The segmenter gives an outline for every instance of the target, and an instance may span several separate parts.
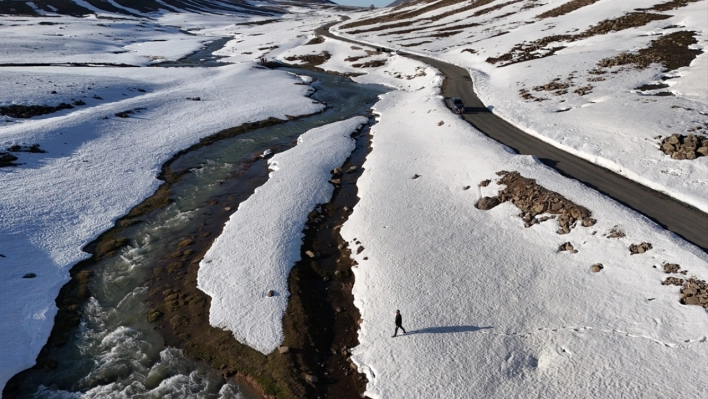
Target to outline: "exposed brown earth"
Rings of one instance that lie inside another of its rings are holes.
[[[359,68],[368,68],[379,67],[385,65],[387,61],[379,59],[380,60],[373,60],[362,63],[352,64],[352,67]]]
[[[357,21],[342,25],[342,29],[346,29],[361,26],[370,25],[412,18],[435,10],[441,8],[457,4],[462,4],[467,3],[466,0],[443,0],[425,7],[411,11],[406,11],[388,14],[369,19]],[[428,19],[433,22],[447,17],[459,13],[484,6],[493,2],[495,0],[475,0],[466,5],[457,9],[435,15]],[[415,21],[408,21],[404,23],[410,24]]]
[[[52,113],[62,110],[75,108],[71,105],[66,103],[61,103],[57,106],[37,105],[19,105],[15,104],[7,106],[0,107],[0,115],[7,116],[14,118],[21,118],[25,119]]]
[[[560,6],[540,14],[535,17],[541,19],[562,16],[585,6],[593,4],[600,0],[572,0]]]
[[[209,326],[208,313],[210,298],[196,288],[198,264],[229,216],[225,209],[234,209],[242,199],[229,197],[212,203],[215,216],[204,221],[157,266],[150,284],[150,291],[152,307],[146,316],[155,322],[168,345],[180,348],[191,358],[206,361],[227,376],[238,375],[255,384],[266,397],[283,398],[327,397],[338,398],[360,398],[366,385],[366,378],[357,372],[349,360],[350,349],[358,344],[357,337],[359,314],[353,303],[351,289],[353,285],[352,263],[347,245],[341,238],[338,230],[357,202],[355,183],[362,170],[360,166],[366,155],[368,136],[362,134],[358,139],[358,149],[341,169],[334,169],[332,183],[336,186],[332,201],[310,213],[301,251],[301,260],[292,269],[288,282],[291,295],[283,322],[285,338],[282,346],[266,356],[234,340],[230,332]],[[254,188],[268,178],[265,164],[261,162],[262,173],[256,173],[248,184]]]
[[[320,65],[322,64],[331,58],[331,54],[327,51],[323,51],[322,53],[314,55],[308,54],[309,55],[304,55],[285,57],[285,60],[290,61],[302,61],[306,64],[303,66],[311,66],[309,67]]]
[[[643,9],[638,9],[638,11],[656,11],[660,12],[667,11],[687,6],[688,4],[698,2],[703,0],[672,0],[667,2],[657,4],[649,8]]]
[[[11,154],[4,152],[0,152],[0,167],[15,166],[17,166],[17,164],[13,162],[19,159],[15,156]]]
[[[405,44],[401,44],[402,47],[413,47],[418,46],[423,44],[432,43],[432,41],[423,41],[419,42]]]
[[[659,63],[668,70],[674,70],[689,65],[702,51],[698,49],[692,49],[688,47],[697,43],[695,36],[696,33],[692,31],[680,31],[665,35],[651,42],[650,46],[635,53],[622,53],[617,56],[600,60],[597,65],[603,68],[607,68],[616,66],[633,65],[638,68],[645,68],[654,63]]]
[[[589,38],[591,37],[643,26],[653,21],[666,19],[671,16],[659,14],[640,12],[633,12],[614,19],[610,19],[604,20],[593,26],[581,33],[573,35],[564,34],[560,35],[553,35],[538,39],[529,43],[523,43],[515,45],[509,52],[497,57],[489,57],[486,61],[493,64],[503,62],[500,66],[504,66],[550,56],[554,53],[566,47],[562,46],[547,48],[545,47],[552,43],[572,42]],[[546,51],[542,54],[539,54],[540,51]]]
[[[317,36],[313,38],[306,43],[304,44],[307,45],[311,45],[320,44],[324,42],[325,40],[324,38],[320,36]]]
[[[660,146],[660,150],[671,157],[672,159],[681,160],[692,160],[704,156],[708,156],[708,137],[697,136],[692,134],[687,135],[677,134],[672,134],[672,135],[662,140]]]
[[[588,209],[576,204],[557,193],[549,190],[537,184],[535,180],[523,177],[517,172],[500,171],[496,174],[502,177],[496,183],[505,186],[496,197],[482,197],[475,206],[479,209],[488,210],[504,202],[510,201],[522,211],[519,215],[525,222],[525,227],[530,227],[535,224],[551,219],[556,219],[559,225],[558,234],[567,234],[580,222],[585,227],[593,226],[597,221],[591,218],[592,214]],[[549,214],[554,216],[536,217],[543,214]]]

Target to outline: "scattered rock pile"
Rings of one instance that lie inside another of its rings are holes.
[[[0,107],[0,115],[7,116],[14,118],[22,118],[26,119],[34,116],[38,116],[53,113],[62,110],[75,108],[71,105],[66,103],[61,103],[57,106],[35,105],[21,105],[15,104]]]
[[[321,36],[317,36],[313,38],[306,43],[304,44],[308,45],[311,45],[320,44],[324,42],[326,40]]]
[[[702,156],[708,156],[708,137],[702,137],[691,134],[686,135],[678,134],[672,134],[672,135],[662,140],[660,147],[661,151],[668,155],[673,159],[680,160],[692,160]]]
[[[632,255],[637,254],[641,254],[646,252],[652,249],[652,244],[645,242],[640,243],[642,244],[631,244],[629,247],[630,252]]]
[[[294,56],[286,57],[285,60],[290,61],[302,61],[308,65],[312,66],[321,64],[325,62],[331,58],[331,54],[326,51],[321,52],[323,53],[317,54],[313,54]]]
[[[617,56],[600,60],[597,65],[604,68],[609,67],[627,65],[633,65],[639,68],[647,68],[650,64],[655,63],[661,64],[668,70],[673,70],[689,65],[702,51],[698,49],[689,48],[696,44],[695,32],[689,31],[680,31],[665,35],[656,40],[654,40],[648,48],[639,50],[637,53],[622,53]]]
[[[14,166],[18,165],[13,162],[19,159],[15,156],[11,154],[3,152],[0,152],[0,167],[13,166]]]
[[[352,67],[357,68],[369,68],[378,67],[382,66],[386,64],[386,60],[382,60],[380,59],[378,60],[373,60],[362,63],[360,63],[352,64]]]
[[[666,263],[663,266],[663,268],[665,273],[678,273],[680,269],[680,267],[678,264]]]
[[[523,177],[517,172],[500,171],[496,174],[502,177],[496,183],[507,186],[495,197],[484,197],[477,202],[476,207],[483,210],[491,209],[500,203],[510,201],[521,210],[520,216],[525,222],[525,227],[529,227],[542,221],[535,217],[544,213],[554,215],[545,219],[555,218],[559,225],[558,234],[568,234],[575,226],[579,220],[584,227],[593,226],[597,221],[591,218],[591,212],[586,208],[576,204],[557,193],[546,189],[537,184],[535,180]]]
[[[691,278],[684,282],[681,292],[681,303],[687,305],[698,305],[708,309],[708,282],[694,278]]]

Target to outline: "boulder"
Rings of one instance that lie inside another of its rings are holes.
[[[495,207],[500,203],[498,198],[494,197],[483,197],[477,202],[475,206],[479,209],[482,210],[489,210]]]
[[[313,384],[318,382],[318,378],[315,375],[309,374],[305,376],[306,381],[309,383]]]
[[[268,296],[266,297],[273,297],[275,293],[274,290],[269,290],[266,295]]]
[[[282,345],[278,347],[278,350],[280,354],[285,354],[289,352],[289,347],[287,346]]]
[[[591,271],[595,273],[597,273],[601,271],[604,267],[601,263],[596,263],[591,266]]]
[[[651,244],[646,242],[642,243],[637,245],[638,244],[630,244],[629,249],[631,254],[641,254],[653,248]]]

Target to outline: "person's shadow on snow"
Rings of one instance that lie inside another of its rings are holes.
[[[494,327],[488,326],[484,327],[476,326],[442,326],[438,327],[429,327],[421,329],[408,331],[404,336],[408,335],[419,334],[436,334],[455,333],[474,332],[487,329],[491,329]]]

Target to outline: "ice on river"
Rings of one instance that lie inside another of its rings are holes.
[[[318,205],[329,202],[334,188],[330,182],[332,170],[344,163],[356,145],[350,134],[367,121],[365,117],[359,116],[310,130],[299,137],[297,147],[275,155],[268,161],[271,171],[269,180],[242,203],[226,224],[222,233],[215,241],[200,264],[198,276],[198,287],[212,298],[210,312],[210,324],[232,331],[236,339],[266,354],[272,352],[283,340],[282,319],[288,303],[289,295],[287,280],[291,269],[300,258],[301,241],[308,214]],[[266,295],[272,289],[273,296]]]

